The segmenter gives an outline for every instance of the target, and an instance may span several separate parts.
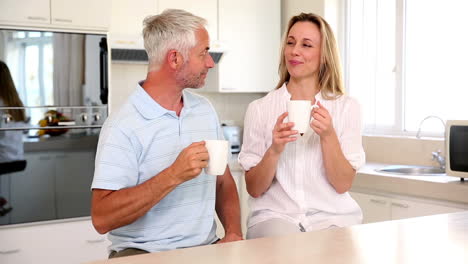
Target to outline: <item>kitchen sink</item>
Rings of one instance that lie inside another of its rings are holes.
[[[445,175],[445,170],[440,168],[441,167],[422,166],[402,165],[391,165],[378,169],[376,169],[377,172],[388,173],[403,175],[418,176],[430,176]]]

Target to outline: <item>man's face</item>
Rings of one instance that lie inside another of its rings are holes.
[[[178,71],[176,74],[176,78],[177,82],[181,87],[186,88],[198,88],[202,87],[205,83],[205,79],[207,75],[209,69],[214,67],[214,62],[211,56],[208,52],[209,48],[209,36],[207,31],[203,27],[195,32],[197,43],[189,52],[189,57]]]

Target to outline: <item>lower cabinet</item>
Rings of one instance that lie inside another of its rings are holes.
[[[363,223],[369,223],[392,220],[396,220],[415,217],[457,212],[463,211],[468,209],[468,204],[456,204],[439,201],[415,198],[411,198],[389,195],[388,196],[371,194],[356,192],[350,192],[350,194],[360,206],[363,212]]]
[[[4,264],[31,263],[46,263],[50,264],[73,263],[82,263],[97,260],[107,259],[107,248],[110,244],[105,235],[101,235],[96,232],[93,227],[90,219],[76,221],[69,222],[15,227],[0,229],[0,263]]]
[[[92,181],[94,170],[94,164],[95,150],[89,151],[36,152],[26,153],[27,166],[24,171],[1,176],[0,181],[0,196],[5,197],[13,209],[10,213],[0,218],[0,225],[5,224],[13,224],[34,222],[67,218],[90,216],[91,192],[90,188]]]

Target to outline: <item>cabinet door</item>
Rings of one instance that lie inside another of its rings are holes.
[[[0,3],[0,24],[27,25],[39,25],[50,24],[50,6],[49,0],[2,0]]]
[[[280,0],[240,0],[236,1],[228,0],[219,0],[219,41],[226,49],[224,54],[217,67],[219,67],[219,90],[222,92],[267,92],[274,89],[278,80],[278,75],[277,71],[279,62],[280,44],[280,23],[281,19],[280,14]]]
[[[55,187],[54,182],[55,174],[55,170],[53,158],[53,154],[43,153],[29,153],[25,155],[27,162],[27,167],[23,173],[10,178],[10,203],[13,208],[11,212],[11,223],[21,223],[55,219],[56,218],[55,207]]]
[[[79,1],[73,0],[51,0],[51,21],[53,25],[73,28],[84,29],[88,28],[93,29],[106,30],[109,26],[110,21],[111,1],[109,0],[101,0],[97,1],[93,0],[83,0]]]
[[[404,219],[407,218],[440,214],[450,213],[463,211],[464,209],[439,205],[427,203],[411,201],[398,199],[392,199],[391,204],[391,208],[392,220]]]
[[[363,213],[363,223],[369,223],[392,220],[391,219],[390,202],[389,198],[373,195],[353,192],[349,194],[354,198],[361,208]]]
[[[217,30],[218,32],[218,7],[217,0],[199,0],[195,5],[193,0],[159,0],[158,9],[160,13],[167,9],[182,9],[192,13],[196,15],[206,19],[208,23],[207,28],[210,36],[211,44],[213,41],[218,39]]]
[[[0,243],[0,263],[4,264],[17,263],[46,263],[50,264],[69,263],[81,263],[96,260],[107,259],[107,247],[111,244],[104,236],[97,233],[93,228],[90,220],[77,221],[64,223],[48,224],[2,229],[0,231],[0,238],[7,243]]]
[[[114,41],[123,42],[124,45],[126,41],[137,41],[130,38],[139,38],[141,41],[141,37],[143,26],[143,21],[146,16],[157,14],[157,0],[140,0],[137,5],[134,0],[113,0],[112,2],[110,30],[110,40],[113,44]],[[125,37],[125,40],[120,38]]]
[[[79,152],[67,152],[63,154],[58,154],[56,157],[55,170],[56,168],[55,179],[56,195],[57,217],[61,219],[73,217],[88,216],[90,215],[91,198],[91,191],[90,189],[93,177],[94,169],[94,160],[95,156],[94,151],[83,151]]]

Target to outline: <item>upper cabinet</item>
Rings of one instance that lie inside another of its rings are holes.
[[[50,0],[51,4],[51,20],[52,24],[59,26],[76,28],[79,29],[100,29],[104,30],[108,29],[110,21],[111,1],[109,0],[66,0]]]
[[[50,11],[49,0],[2,0],[0,3],[0,24],[6,24],[29,25],[38,25],[38,26],[50,24]]]
[[[219,33],[218,40],[225,51],[221,60],[209,75],[205,90],[215,90],[221,92],[267,92],[273,90],[278,81],[278,70],[281,36],[280,29],[281,17],[281,0],[239,0],[235,1],[229,0],[218,0],[219,16],[218,31]]]
[[[54,28],[72,30],[107,31],[110,20],[111,0],[101,0],[97,1],[91,0],[83,0],[79,1],[73,0],[2,0],[0,3],[0,25],[4,25],[14,27],[22,26],[30,28]]]
[[[113,0],[112,5],[111,20],[109,36],[110,42],[112,47],[122,45],[135,48],[136,49],[143,49],[142,33],[143,25],[143,20],[148,16],[157,14],[157,0],[140,0],[136,2],[135,0]]]
[[[114,49],[143,49],[143,41],[141,33],[143,27],[142,20],[147,16],[161,13],[166,9],[183,9],[206,19],[208,23],[207,28],[210,35],[210,52],[217,52],[216,57],[222,54],[220,62],[208,73],[205,87],[200,91],[235,93],[250,93],[267,92],[273,90],[278,81],[278,70],[281,36],[281,0],[239,0],[235,1],[229,0],[199,0],[195,5],[193,0],[140,0],[136,3],[130,0],[114,0],[113,4],[110,31],[110,46]]]
[[[196,15],[206,19],[208,23],[207,28],[210,37],[211,43],[212,43],[218,39],[218,0],[199,0],[195,5],[193,0],[159,0],[159,8],[160,13],[167,9],[182,9],[192,13]]]

